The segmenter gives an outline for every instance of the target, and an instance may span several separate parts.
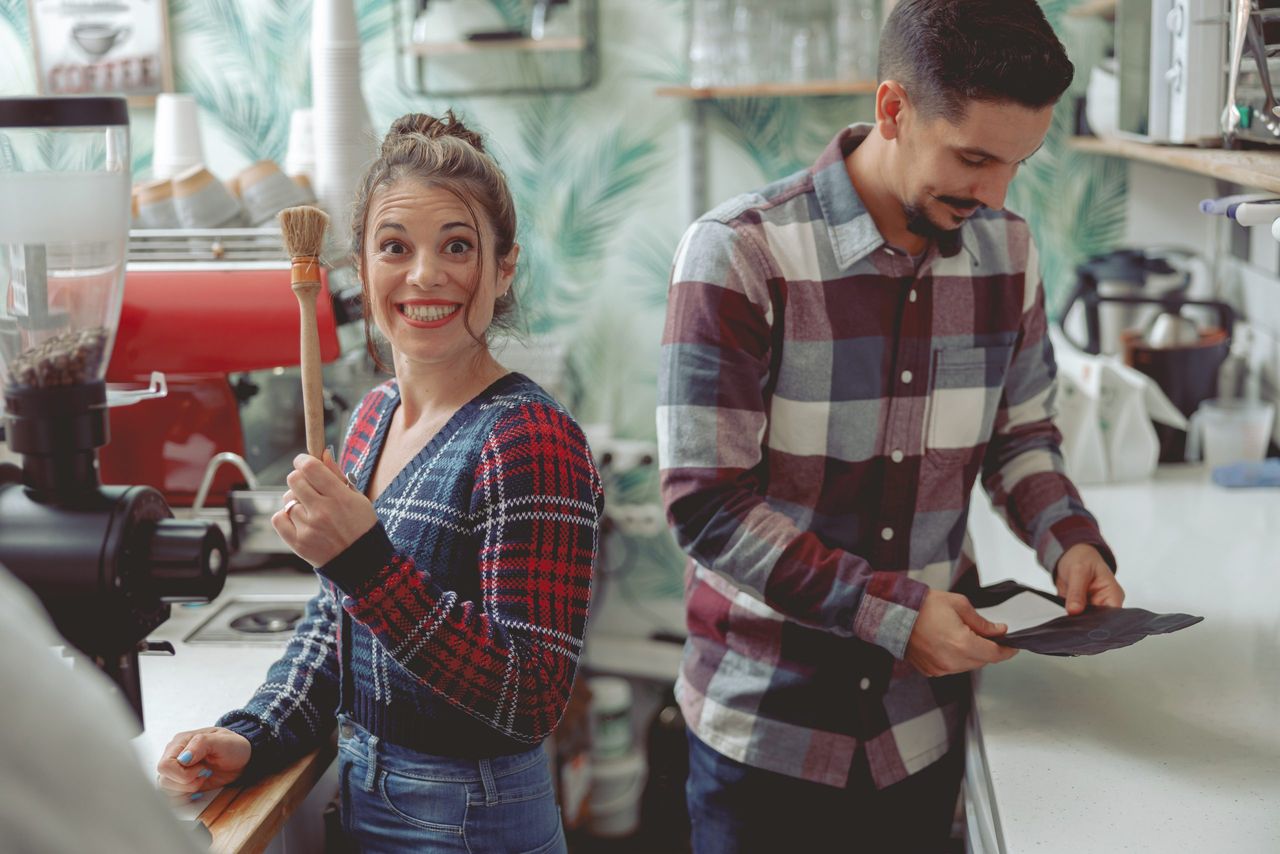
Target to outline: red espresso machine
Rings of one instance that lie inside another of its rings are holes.
[[[173,507],[190,507],[215,456],[228,453],[245,458],[246,447],[241,410],[261,389],[244,375],[299,364],[299,312],[278,230],[266,229],[132,232],[118,335],[106,374],[108,383],[127,385],[147,384],[156,370],[164,374],[168,395],[143,405],[110,410],[111,444],[100,452],[101,478],[106,483],[148,484],[161,492]],[[322,362],[331,363],[340,356],[337,322],[328,269],[322,271],[322,294],[316,303]],[[243,473],[224,465],[212,474],[204,504],[212,507],[224,502],[231,488],[244,485]],[[301,410],[282,409],[277,417],[302,419]]]

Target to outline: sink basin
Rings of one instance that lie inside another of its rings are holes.
[[[309,596],[260,596],[239,596],[228,600],[183,639],[186,644],[235,646],[248,645],[285,646],[292,637],[295,627],[302,617]]]

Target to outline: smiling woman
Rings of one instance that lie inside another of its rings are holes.
[[[514,246],[487,271],[480,246],[493,244],[492,234],[486,241],[483,232],[492,230],[483,221],[477,225],[460,194],[410,175],[396,178],[373,193],[365,217],[373,233],[359,260],[370,317],[390,342],[395,359],[430,361],[453,358],[466,350],[476,359],[484,359],[486,341],[476,331],[489,329],[497,302],[509,295],[519,248]],[[430,336],[416,332],[425,329],[443,330]],[[370,346],[376,354],[377,343],[370,339]]]
[[[502,172],[484,150],[482,139],[448,111],[442,119],[413,113],[395,120],[383,143],[381,157],[368,172],[358,195],[353,230],[353,254],[364,284],[366,339],[371,354],[380,367],[385,367],[373,333],[373,323],[390,338],[394,315],[422,320],[452,317],[460,306],[462,326],[478,345],[485,328],[502,329],[513,325],[517,299],[511,289],[519,248],[515,243],[516,219],[514,202]],[[454,293],[390,303],[392,313],[378,303],[377,286],[395,288],[390,279],[398,277],[406,295],[432,289],[434,279],[448,279]],[[486,244],[492,244],[491,264],[497,269],[496,278],[485,270]]]
[[[291,549],[315,566],[322,583],[285,654],[246,706],[222,717],[218,726],[175,736],[159,766],[166,787],[186,793],[275,769],[317,744],[337,721],[343,825],[362,851],[565,851],[550,769],[539,743],[557,726],[571,690],[582,646],[604,496],[583,432],[565,410],[530,379],[507,371],[488,350],[488,334],[510,321],[517,257],[514,206],[504,177],[475,134],[449,114],[443,120],[415,113],[395,121],[359,191],[353,225],[353,248],[364,292],[368,348],[383,365],[373,329],[387,342],[395,377],[367,393],[350,425],[340,459],[298,456],[274,527]]]

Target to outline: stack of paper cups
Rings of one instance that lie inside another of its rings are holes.
[[[155,179],[166,179],[205,162],[199,128],[197,106],[194,98],[191,94],[161,93],[157,96],[154,132],[153,165],[153,175]]]
[[[345,244],[350,225],[350,211],[360,178],[376,153],[370,119],[361,88],[359,35],[352,0],[317,0],[313,12],[311,49],[312,54],[313,133],[315,157],[313,187],[320,205],[331,217],[330,238]]]
[[[237,177],[242,207],[251,226],[259,227],[274,221],[279,213],[286,208],[309,203],[309,195],[293,180],[281,172],[277,164],[268,159],[256,163],[242,171]]]
[[[287,151],[284,166],[285,173],[291,177],[304,176],[310,183],[315,178],[315,153],[313,111],[310,107],[292,110]]]

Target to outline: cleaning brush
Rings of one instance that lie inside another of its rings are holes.
[[[319,259],[329,218],[325,212],[314,206],[299,206],[282,210],[279,215],[284,245],[291,259],[291,274],[292,288],[299,302],[300,320],[300,357],[307,453],[321,459],[325,448],[323,413],[323,390],[320,359],[320,347],[316,316],[316,299],[321,288]]]

